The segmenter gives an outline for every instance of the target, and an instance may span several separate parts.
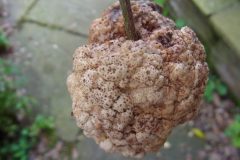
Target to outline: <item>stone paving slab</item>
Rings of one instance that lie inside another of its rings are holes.
[[[25,18],[33,21],[37,21],[42,23],[58,25],[62,27],[63,28],[84,34],[88,34],[90,24],[91,24],[92,20],[100,16],[104,9],[116,0],[40,0],[37,5],[37,6],[32,9],[30,13],[27,17]]]
[[[238,52],[239,58],[240,56],[240,43],[239,45],[240,39],[240,16],[240,2],[237,3],[237,4],[232,7],[218,13],[212,16],[211,17],[210,19],[214,27],[222,36],[222,37],[229,46],[234,48]]]
[[[188,137],[188,133],[189,129],[186,125],[182,125],[176,128],[175,128],[168,140],[171,145],[171,147],[167,149],[162,148],[159,152],[147,154],[142,160],[186,160],[186,156],[190,154],[194,157],[197,155],[197,151],[203,147],[204,143],[204,141],[194,138],[192,138]],[[86,138],[84,136],[84,138],[81,143],[78,144],[78,151],[81,151],[79,159],[86,160],[135,160],[131,158],[127,158],[115,153],[107,153],[101,149],[99,147],[92,139]]]
[[[240,58],[232,48],[222,40],[220,40],[213,45],[211,49],[211,53],[210,58],[214,61],[214,65],[216,69],[217,69],[219,74],[224,75],[222,78],[228,85],[231,90],[234,94],[235,96],[240,97],[240,73],[239,68],[240,70]]]
[[[239,0],[193,0],[193,1],[200,9],[205,15],[209,15],[217,12],[218,11],[227,7],[238,1]]]
[[[75,49],[82,44],[86,43],[86,39],[79,37],[60,31],[38,26],[34,24],[25,23],[22,27],[24,28],[13,35],[11,39],[15,47],[16,52],[14,58],[21,67],[28,81],[27,88],[31,95],[39,99],[40,107],[38,111],[44,114],[50,114],[56,119],[57,133],[59,133],[60,137],[66,140],[74,140],[76,135],[79,130],[75,124],[75,121],[71,117],[71,101],[69,95],[67,91],[66,82],[67,75],[69,74],[72,67],[72,56]]]
[[[22,16],[26,13],[26,10],[27,12],[30,6],[34,4],[36,0],[0,0],[0,4],[3,4],[6,10],[9,14],[8,17],[11,23],[15,23],[14,24],[20,20]]]
[[[189,27],[191,27],[197,34],[201,36],[201,39],[208,43],[209,43],[214,40],[214,36],[213,32],[209,26],[207,25],[208,21],[208,20],[203,14],[199,14],[198,9],[192,1],[193,0],[169,0],[170,11],[170,15],[174,16],[172,17],[177,17],[183,19]]]

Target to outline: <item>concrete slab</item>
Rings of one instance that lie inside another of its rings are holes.
[[[71,117],[71,102],[66,86],[66,79],[72,67],[72,55],[75,49],[86,42],[86,39],[69,34],[56,30],[52,30],[48,28],[41,27],[34,24],[27,24],[27,23],[23,25],[23,29],[13,35],[11,39],[15,47],[15,52],[14,59],[21,67],[28,82],[26,87],[30,94],[38,99],[40,108],[36,110],[44,114],[50,114],[55,118],[57,129],[58,135],[65,140],[74,140],[76,135],[79,130],[75,124],[75,121]]]
[[[211,54],[209,58],[210,58],[213,63],[214,61],[214,65],[218,72],[222,77],[222,79],[228,86],[231,90],[232,93],[234,93],[234,95],[240,98],[240,73],[239,68],[240,70],[240,56],[237,55],[236,51],[228,45],[225,41],[221,40],[214,44],[211,49]]]
[[[237,52],[239,57],[240,57],[240,44],[239,46],[240,39],[240,30],[239,32],[240,20],[239,16],[240,14],[240,2],[237,3],[237,4],[232,7],[227,9],[212,16],[211,17],[210,19],[214,27],[222,37],[229,46],[234,48]]]
[[[141,160],[185,160],[187,156],[191,155],[194,157],[196,156],[199,149],[203,148],[204,142],[204,141],[197,139],[193,137],[193,138],[188,137],[188,133],[189,129],[187,126],[183,125],[174,129],[173,133],[171,135],[168,139],[168,141],[171,145],[171,147],[167,149],[162,148],[159,152],[155,153],[148,154]],[[85,137],[84,138],[81,143],[78,144],[78,151],[80,151],[80,155],[79,159],[88,160],[133,160],[135,159],[129,158],[127,158],[115,153],[107,153],[101,149],[99,147],[93,140]]]
[[[20,20],[23,15],[24,17],[24,15],[31,7],[33,5],[38,1],[36,0],[0,0],[0,5],[4,5],[4,8],[8,14],[7,17],[8,18],[10,22],[14,24]]]
[[[183,19],[189,27],[191,27],[200,37],[203,41],[209,44],[213,41],[215,41],[215,37],[214,33],[208,24],[208,20],[205,15],[199,12],[198,9],[192,0],[171,0],[169,1],[170,11],[170,15],[173,17],[177,17]]]
[[[236,2],[238,1],[236,0],[193,0],[193,1],[205,15],[209,15],[217,12],[225,8],[226,8]]]
[[[41,0],[38,4],[30,13],[30,14],[25,18],[33,21],[37,21],[42,23],[46,23],[52,25],[58,25],[66,29],[81,33],[88,34],[90,24],[91,24],[92,20],[100,16],[104,9],[112,3],[115,1],[113,0],[69,0],[65,1],[53,0]]]

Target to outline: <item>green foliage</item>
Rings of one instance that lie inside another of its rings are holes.
[[[181,28],[185,26],[186,26],[186,24],[185,20],[181,19],[178,19],[175,21],[176,25],[177,28]]]
[[[163,13],[161,13],[165,16],[169,16],[170,9],[169,8],[167,4],[167,0],[154,0],[155,2],[156,3],[162,7],[163,9]],[[176,26],[177,28],[181,28],[185,26],[186,26],[186,24],[185,20],[178,18],[180,19],[176,19],[175,24],[176,22]]]
[[[8,47],[9,49],[9,42],[7,38],[0,29],[0,51],[5,51]]]
[[[155,0],[155,4],[156,3],[161,6],[164,7],[165,3],[166,5],[166,0]]]
[[[240,115],[237,115],[235,118],[234,122],[226,129],[225,134],[230,138],[233,145],[234,146],[238,148],[240,148]]]
[[[221,81],[221,80],[214,76],[210,76],[205,90],[204,97],[206,101],[211,102],[213,99],[213,95],[214,93],[218,93],[219,95],[224,96],[227,94],[227,86],[222,82]]]
[[[163,13],[161,13],[165,16],[168,16],[169,14],[169,7],[167,5],[167,0],[154,0],[154,2],[161,6],[163,9]]]
[[[0,144],[0,159],[13,159],[27,160],[29,151],[37,142],[41,134],[52,134],[54,129],[53,118],[45,117],[41,115],[36,116],[34,119],[30,119],[32,113],[31,112],[32,107],[36,104],[35,100],[21,93],[20,87],[24,83],[24,79],[22,79],[17,68],[10,63],[0,59],[0,135],[1,139]]]

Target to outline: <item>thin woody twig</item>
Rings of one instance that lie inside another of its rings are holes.
[[[119,0],[120,2],[121,7],[124,19],[125,29],[125,31],[127,35],[128,39],[136,41],[137,40],[140,38],[136,31],[133,19],[133,16],[131,8],[130,0]]]

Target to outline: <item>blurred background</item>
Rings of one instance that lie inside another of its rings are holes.
[[[93,140],[84,137],[81,130],[77,127],[74,120],[71,116],[71,101],[67,91],[65,81],[72,68],[72,54],[77,47],[87,43],[88,29],[92,20],[100,16],[101,11],[117,0],[0,0],[0,160],[51,160],[131,160],[120,155],[106,153],[97,146]],[[154,0],[163,7],[163,14],[174,19],[178,28],[188,25],[195,30],[205,47],[210,68],[210,74],[199,116],[194,120],[175,129],[162,149],[154,154],[149,154],[144,157],[145,160],[240,160],[240,154],[240,33],[239,29],[240,23],[240,0]]]

